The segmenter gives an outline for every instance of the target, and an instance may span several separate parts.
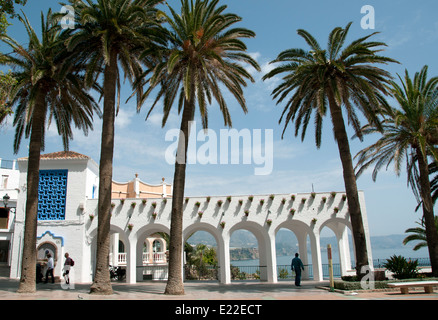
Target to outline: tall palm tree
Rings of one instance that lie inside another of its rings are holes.
[[[282,63],[265,75],[263,79],[268,79],[283,73],[282,82],[272,92],[273,98],[277,100],[277,104],[284,102],[285,106],[279,122],[285,121],[283,135],[290,122],[295,122],[295,136],[302,130],[301,138],[304,139],[307,127],[314,112],[315,133],[316,147],[320,148],[323,119],[329,109],[332,122],[334,134],[343,168],[343,175],[351,220],[353,237],[356,248],[356,269],[359,277],[363,266],[368,266],[368,256],[361,210],[359,202],[356,180],[353,168],[348,138],[342,113],[344,109],[349,122],[360,138],[360,123],[358,118],[357,111],[361,112],[369,122],[379,126],[377,112],[387,93],[385,85],[389,82],[390,74],[375,65],[384,64],[395,60],[377,54],[385,44],[381,42],[368,41],[375,33],[356,40],[344,47],[345,42],[351,23],[344,28],[336,27],[329,35],[327,50],[323,50],[313,36],[305,30],[300,29],[296,32],[302,37],[310,47],[310,51],[299,49],[291,49],[281,52],[276,59],[270,63]]]
[[[70,4],[74,7],[76,24],[67,43],[69,49],[83,56],[83,59],[87,61],[87,70],[86,79],[87,83],[94,83],[99,75],[103,73],[103,118],[99,172],[98,225],[96,266],[93,283],[90,289],[90,293],[101,294],[113,294],[108,269],[108,264],[110,236],[111,188],[113,163],[115,115],[120,103],[120,76],[119,65],[122,69],[125,77],[132,83],[143,73],[143,67],[139,57],[144,51],[151,50],[156,44],[163,41],[160,32],[161,28],[157,22],[155,7],[161,0],[98,0],[94,2],[90,0],[70,0]]]
[[[246,83],[245,79],[254,80],[241,63],[248,64],[258,70],[261,70],[256,61],[246,54],[246,46],[240,38],[250,38],[255,36],[254,32],[243,28],[230,28],[236,23],[242,20],[238,15],[224,12],[227,6],[218,6],[218,0],[198,0],[194,1],[181,0],[181,14],[169,7],[170,15],[161,11],[161,16],[170,26],[170,49],[163,57],[163,61],[156,66],[150,81],[150,88],[145,93],[144,100],[155,86],[160,85],[155,101],[150,110],[148,116],[158,101],[163,97],[163,126],[165,125],[175,100],[178,95],[178,112],[182,114],[179,140],[175,165],[170,238],[169,263],[169,276],[165,293],[177,295],[184,294],[184,289],[182,277],[182,252],[183,248],[182,233],[183,204],[186,173],[186,164],[189,133],[189,122],[193,120],[197,103],[204,128],[208,128],[208,112],[207,107],[212,103],[212,99],[216,100],[223,115],[225,126],[231,126],[232,122],[228,107],[222,93],[221,85],[232,93],[246,114],[247,109],[242,88]]]
[[[428,67],[424,66],[420,72],[415,73],[414,79],[411,79],[407,70],[405,72],[404,82],[399,76],[402,85],[392,82],[393,94],[400,108],[390,108],[386,110],[382,136],[377,142],[359,152],[356,156],[358,162],[356,167],[360,169],[356,172],[358,176],[371,165],[375,164],[372,178],[376,179],[378,171],[384,166],[388,167],[393,162],[395,171],[398,176],[402,166],[406,160],[408,182],[415,191],[418,187],[423,209],[423,219],[426,229],[426,234],[433,275],[438,275],[438,235],[434,218],[433,203],[429,178],[428,155],[432,157],[434,161],[438,161],[438,151],[436,147],[438,143],[438,77],[434,77],[427,80],[427,73]],[[373,125],[363,127],[363,134],[371,134],[377,131]]]
[[[52,18],[52,14],[49,9],[46,18],[41,13],[41,38],[40,40],[25,15],[19,18],[25,27],[28,38],[28,47],[24,47],[8,36],[3,36],[1,40],[12,49],[13,53],[1,56],[1,61],[13,67],[12,75],[16,82],[13,89],[14,95],[10,102],[10,106],[16,106],[14,122],[16,128],[14,144],[14,153],[18,152],[23,134],[28,139],[30,135],[27,180],[27,197],[25,213],[25,226],[20,284],[18,292],[32,292],[36,290],[35,285],[37,214],[40,153],[44,148],[44,134],[47,123],[55,122],[59,134],[62,138],[64,149],[68,151],[69,141],[73,136],[71,124],[73,121],[77,128],[83,129],[86,134],[92,127],[92,116],[94,111],[100,113],[97,104],[87,92],[84,82],[83,67],[73,60],[73,55],[67,52],[64,43],[64,34],[56,26]]]

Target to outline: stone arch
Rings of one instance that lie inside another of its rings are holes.
[[[275,250],[275,237],[269,234],[268,230],[263,226],[258,223],[251,221],[242,221],[235,224],[229,229],[227,237],[230,238],[233,232],[240,229],[244,229],[249,231],[253,233],[257,240],[258,244],[259,253],[260,269],[260,281],[276,282],[277,278]]]
[[[55,263],[58,259],[58,249],[56,245],[56,244],[51,241],[45,241],[41,243],[40,243],[37,248],[37,260],[38,262],[45,261],[46,257],[45,256],[45,252],[47,251],[51,254],[54,259]]]
[[[222,237],[221,232],[218,228],[210,224],[202,222],[197,222],[193,224],[192,224],[184,229],[183,234],[183,238],[185,242],[189,237],[189,236],[198,231],[205,231],[211,234],[215,239],[218,245],[218,247],[221,242]]]
[[[142,262],[141,251],[142,253],[144,240],[147,236],[160,232],[170,234],[170,229],[166,226],[162,224],[155,223],[153,224],[148,224],[139,229],[134,236],[136,242],[137,262],[138,266],[140,266]],[[149,248],[150,250],[153,248]]]
[[[325,227],[329,227],[335,234],[338,230],[340,225],[342,225],[346,227],[351,230],[352,229],[350,220],[345,218],[341,218],[335,217],[326,220],[321,224],[318,231],[321,232],[321,230]]]
[[[145,257],[144,254],[143,249],[146,238],[155,234],[159,232],[162,233],[170,234],[170,229],[165,225],[158,223],[151,223],[145,225],[138,230],[132,237],[132,241],[135,242],[135,247],[133,243],[133,251],[135,251],[135,259],[133,259],[133,264],[135,264],[135,271],[133,270],[131,271],[137,273],[135,277],[136,281],[143,280],[144,276],[149,275],[154,279],[167,278],[167,274],[168,270],[167,267],[160,267],[154,263],[153,249],[152,244],[154,243],[147,244],[148,248],[148,256]],[[163,249],[166,253],[166,247],[164,241],[161,241],[158,239],[153,239],[160,241]],[[166,257],[164,261],[168,261]]]
[[[220,282],[225,283],[229,283],[229,272],[226,271],[230,269],[229,262],[229,243],[225,241],[221,230],[214,226],[208,223],[202,222],[197,222],[191,225],[190,225],[183,230],[183,240],[184,242],[193,234],[198,231],[203,231],[207,232],[212,235],[216,242],[217,246],[217,251],[216,251],[218,262],[219,268],[219,272],[218,277]]]
[[[116,224],[110,224],[110,233],[112,233],[116,232],[124,236],[122,238],[128,242],[128,237],[125,231],[121,227]],[[96,227],[89,231],[88,233],[88,237],[94,240],[97,236],[97,230],[98,232],[97,225]]]
[[[341,275],[346,275],[351,268],[352,270],[349,238],[348,231],[352,231],[351,223],[348,219],[335,217],[327,220],[322,223],[319,229],[319,233],[326,227],[333,231],[336,237]],[[353,245],[353,250],[355,247]]]
[[[297,239],[298,243],[298,252],[302,261],[305,266],[309,266],[308,247],[307,240],[309,235],[313,232],[312,228],[306,223],[302,221],[294,219],[290,219],[292,220],[287,220],[281,223],[276,227],[274,231],[274,235],[276,236],[279,230],[283,228],[289,230],[294,233]],[[303,279],[309,279],[309,268],[305,267],[303,274]]]
[[[126,261],[127,264],[125,269],[129,270],[128,266],[129,262],[129,257],[131,253],[130,250],[130,243],[129,238],[125,231],[119,226],[114,224],[110,224],[110,234],[112,235],[117,234],[117,239],[115,242],[117,246],[117,250],[112,250],[110,244],[110,254],[112,257],[112,259],[118,259],[118,257],[114,255],[116,251],[118,252],[118,245],[120,239],[124,244],[127,256]],[[97,234],[98,230],[97,227],[91,230],[88,235],[89,242],[91,245],[89,246],[90,254],[90,273],[92,278],[94,278],[95,269],[96,265],[97,243]],[[109,262],[112,263],[112,261]],[[128,278],[128,272],[127,275]]]

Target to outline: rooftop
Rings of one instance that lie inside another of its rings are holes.
[[[87,156],[73,151],[58,151],[60,152],[55,152],[41,155],[40,158],[42,160],[47,160],[72,159],[83,159],[87,160],[91,158]],[[29,157],[24,157],[19,159],[20,160],[27,160],[28,158]]]

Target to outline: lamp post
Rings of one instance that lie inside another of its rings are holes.
[[[9,197],[8,194],[5,194],[3,197],[3,201],[5,208],[7,207],[9,199],[10,199],[10,195]]]

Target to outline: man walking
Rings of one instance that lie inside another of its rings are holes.
[[[300,285],[301,279],[301,271],[304,270],[304,267],[302,262],[300,258],[298,253],[296,253],[295,256],[296,257],[292,259],[291,267],[292,271],[295,271],[295,285],[298,286],[302,286]]]
[[[48,283],[48,278],[50,274],[51,277],[51,282],[54,283],[54,273],[53,275],[54,267],[54,260],[50,253],[47,253],[48,262],[47,263],[47,268],[45,280],[45,283]]]

